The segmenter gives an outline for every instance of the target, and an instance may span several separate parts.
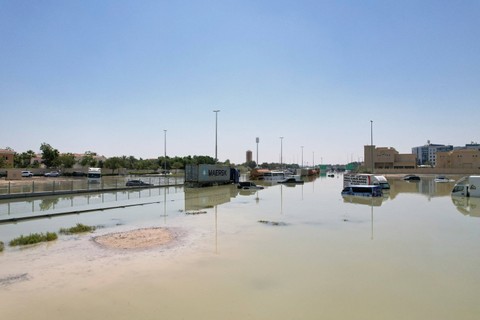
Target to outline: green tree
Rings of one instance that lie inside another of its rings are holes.
[[[59,150],[55,149],[48,144],[46,143],[42,143],[40,149],[42,152],[42,159],[44,164],[48,167],[56,167],[60,165],[59,158]]]
[[[73,154],[71,153],[67,153],[59,156],[59,160],[60,164],[63,168],[72,168],[75,163],[75,158]]]
[[[86,152],[80,161],[80,164],[84,167],[96,167],[97,163],[97,162],[94,157],[94,154],[90,153],[91,152]]]
[[[0,157],[0,168],[5,168],[6,166],[6,161],[4,157]]]
[[[182,163],[177,161],[178,162],[174,162],[171,166],[172,169],[181,169],[185,167],[183,163],[182,165]]]
[[[122,159],[118,157],[112,157],[107,159],[106,159],[104,163],[104,167],[108,169],[111,169],[113,173],[120,168],[121,168]]]
[[[32,165],[31,160],[37,155],[31,150],[26,151],[28,152],[22,152],[21,154],[15,153],[14,156],[14,167],[20,168],[24,168],[31,167]]]
[[[249,161],[244,164],[251,169],[254,169],[257,165],[255,161]]]

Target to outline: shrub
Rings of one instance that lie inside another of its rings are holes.
[[[4,249],[4,244],[1,240],[0,242],[0,251],[1,253]]]
[[[36,233],[25,236],[22,235],[10,241],[9,244],[11,246],[26,245],[56,240],[58,237],[56,233],[52,232],[47,232],[46,234],[40,233]]]
[[[80,223],[77,223],[76,226],[69,228],[61,228],[59,231],[59,233],[68,235],[71,234],[82,233],[87,232],[91,232],[95,230],[96,228],[97,227],[84,225]]]

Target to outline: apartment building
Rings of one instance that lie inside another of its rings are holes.
[[[433,144],[428,140],[426,145],[412,148],[412,154],[415,154],[417,159],[417,166],[424,166],[426,165],[434,167],[436,166],[437,158],[437,152],[447,152],[452,150],[455,148],[451,145]]]

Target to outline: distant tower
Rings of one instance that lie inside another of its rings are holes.
[[[247,150],[246,153],[246,162],[251,162],[253,157],[253,154],[251,150]]]

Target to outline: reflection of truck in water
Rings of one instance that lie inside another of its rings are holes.
[[[201,187],[234,183],[238,183],[239,179],[239,172],[235,169],[228,166],[220,165],[215,165],[202,164],[198,165],[186,165],[185,170],[185,186],[190,187]]]
[[[474,217],[480,217],[480,198],[470,197],[453,197],[451,198],[453,203],[456,207],[458,211],[464,215]]]
[[[383,189],[390,189],[390,186],[387,180],[384,176],[371,174],[353,174],[345,173],[343,176],[344,187],[345,187],[353,185],[378,185]]]
[[[232,198],[236,196],[237,190],[235,186],[231,185],[225,185],[221,186],[207,188],[184,188],[185,206],[185,211],[198,210],[209,208],[214,208],[215,206],[230,202]]]
[[[101,168],[89,168],[87,174],[87,178],[89,183],[100,183],[101,181]]]
[[[452,191],[452,196],[476,197],[480,197],[480,176],[466,176],[457,181]]]

